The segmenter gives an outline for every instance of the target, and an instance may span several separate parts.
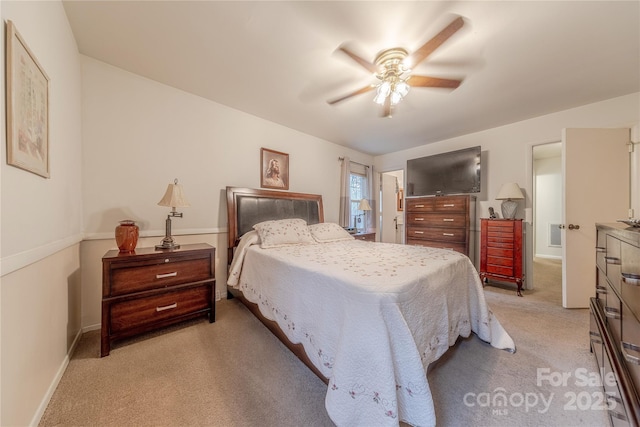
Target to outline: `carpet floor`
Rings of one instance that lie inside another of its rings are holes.
[[[217,301],[217,322],[193,321],[115,344],[109,357],[99,358],[100,337],[99,330],[84,334],[40,422],[40,426],[274,426],[333,426],[324,408],[326,386],[294,356],[237,300]],[[589,350],[588,332],[589,316],[587,309],[563,309],[560,304],[559,263],[547,260],[536,260],[536,285],[534,290],[524,290],[524,297],[516,297],[515,286],[491,284],[485,287],[485,295],[492,310],[516,343],[517,350],[514,354],[493,348],[474,336],[461,340],[430,368],[428,378],[432,390],[438,426],[603,426],[608,424],[606,412],[599,405],[600,390],[593,377],[598,375],[595,361]]]

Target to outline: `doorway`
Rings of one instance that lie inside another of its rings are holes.
[[[380,174],[380,242],[404,244],[404,170],[387,171]]]
[[[557,142],[532,146],[532,162],[533,216],[533,244],[531,245],[533,256],[532,268],[535,279],[535,293],[545,293],[549,300],[562,306],[562,237],[560,225],[562,224],[562,142]]]

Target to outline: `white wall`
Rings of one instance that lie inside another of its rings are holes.
[[[217,284],[219,289],[226,288],[226,234],[227,221],[225,186],[260,187],[260,148],[264,147],[289,154],[290,191],[323,194],[325,221],[337,222],[339,207],[340,164],[338,157],[347,156],[359,163],[372,164],[372,157],[241,112],[128,72],[87,57],[82,57],[83,141],[83,192],[85,232],[89,241],[83,242],[82,254],[92,254],[82,260],[83,304],[82,324],[86,327],[95,327],[100,321],[101,257],[106,249],[115,248],[114,228],[121,219],[133,219],[139,224],[142,236],[164,236],[164,224],[168,209],[157,205],[169,183],[178,178],[191,205],[181,210],[185,217],[172,220],[172,234],[181,242],[180,235],[197,235],[188,239],[211,242],[217,249]],[[160,243],[161,237],[138,243],[149,246]]]
[[[535,235],[534,250],[534,255],[539,257],[552,258],[562,258],[562,252],[561,247],[550,246],[549,235],[549,224],[562,224],[562,162],[561,156],[539,159],[534,161],[534,176],[535,198],[534,214],[536,227],[534,231]]]
[[[487,130],[376,157],[375,168],[382,171],[406,168],[406,161],[410,159],[480,145],[482,146],[482,191],[478,195],[478,218],[488,217],[488,207],[501,205],[495,198],[502,184],[506,182],[517,182],[525,194],[525,199],[519,206],[516,217],[531,220],[525,209],[532,209],[532,146],[561,140],[562,128],[595,128],[599,127],[622,128],[636,128],[640,120],[640,93],[636,93],[563,111]],[[527,238],[526,243],[526,274],[532,271],[532,238]],[[630,202],[636,206],[640,205],[640,194],[637,183],[634,200]],[[630,179],[636,183],[640,182],[640,177],[636,166],[634,174]],[[531,235],[531,224],[525,225],[527,235]],[[639,132],[635,129],[635,141]],[[524,286],[530,286],[527,281]]]
[[[1,183],[1,269],[0,302],[1,346],[0,366],[1,388],[0,425],[26,425],[37,422],[47,400],[68,361],[67,356],[80,330],[79,242],[82,238],[81,167],[81,73],[76,44],[61,3],[57,1],[2,1],[0,5],[2,19],[12,21],[50,78],[49,105],[50,180],[6,164],[6,135],[2,126],[0,149],[3,155],[0,167]],[[1,49],[4,58],[4,29],[3,25]],[[5,99],[3,83],[1,99]]]

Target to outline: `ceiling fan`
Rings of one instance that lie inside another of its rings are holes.
[[[343,45],[338,48],[363,67],[374,74],[379,82],[366,86],[348,94],[332,100],[326,101],[331,105],[338,103],[351,97],[365,93],[376,89],[375,102],[383,106],[383,117],[391,117],[391,108],[401,101],[408,92],[410,87],[436,87],[454,89],[458,87],[462,81],[457,79],[450,79],[411,74],[411,66],[415,67],[424,60],[464,25],[463,17],[458,17],[436,35],[410,55],[406,49],[399,47],[387,49],[379,52],[372,63],[355,54]]]

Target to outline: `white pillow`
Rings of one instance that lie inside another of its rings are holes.
[[[296,244],[314,244],[316,243],[310,233],[305,220],[301,219],[285,219],[281,220],[265,221],[252,226],[260,237],[262,248],[270,248]]]
[[[339,241],[352,240],[355,238],[350,234],[342,227],[335,223],[319,223],[308,226],[310,233],[317,242],[330,242]]]

